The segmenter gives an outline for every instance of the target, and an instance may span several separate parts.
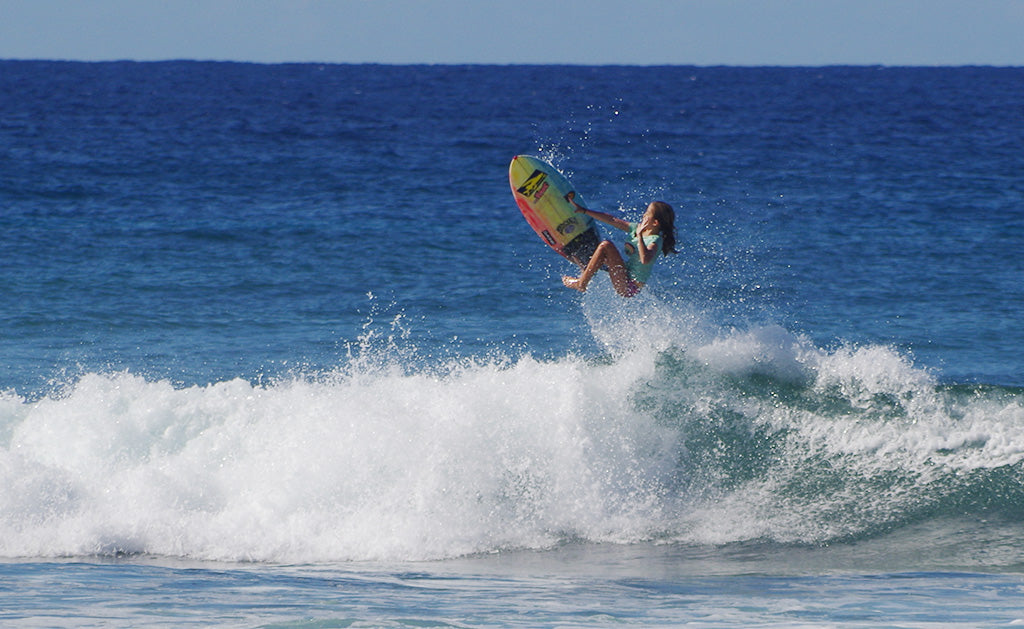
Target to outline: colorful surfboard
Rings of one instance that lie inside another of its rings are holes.
[[[566,258],[580,266],[585,266],[601,241],[593,219],[582,213],[576,213],[574,207],[564,198],[573,188],[569,181],[551,165],[536,157],[520,155],[513,158],[509,168],[509,180],[516,203],[529,224],[545,243]],[[576,202],[585,205],[577,194]]]

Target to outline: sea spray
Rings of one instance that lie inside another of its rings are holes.
[[[386,317],[369,328],[338,369],[254,382],[238,379],[187,388],[125,372],[85,374],[47,397],[30,401],[7,392],[0,401],[0,556],[147,554],[210,559],[288,562],[427,559],[515,549],[542,549],[573,541],[627,543],[653,540],[719,544],[757,540],[818,545],[861,539],[941,517],[1021,517],[1024,397],[1018,390],[946,387],[889,346],[843,346],[828,351],[776,325],[717,328],[693,312],[649,297],[606,315],[589,307],[607,296],[587,296],[587,317],[606,354],[539,359],[529,355],[430,361],[408,346],[402,317]]]

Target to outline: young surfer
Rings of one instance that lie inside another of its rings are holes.
[[[624,248],[628,258],[623,258],[613,242],[607,240],[601,242],[578,278],[563,276],[565,286],[584,292],[597,270],[606,266],[616,292],[623,297],[632,297],[638,294],[648,279],[658,254],[676,253],[675,246],[674,209],[668,204],[657,200],[650,204],[639,223],[630,223],[606,213],[588,209],[575,202],[575,192],[570,192],[565,197],[575,208],[576,213],[584,213],[611,226],[627,232],[628,236]]]

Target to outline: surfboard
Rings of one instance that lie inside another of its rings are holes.
[[[600,242],[594,219],[585,214],[576,212],[565,196],[574,189],[568,180],[550,164],[536,157],[525,155],[516,155],[509,166],[509,182],[516,202],[527,222],[544,242],[564,257],[582,267],[589,261]],[[576,202],[585,205],[577,192]]]

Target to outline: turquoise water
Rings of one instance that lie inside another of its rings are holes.
[[[0,619],[21,626],[175,625],[276,626],[677,626],[997,626],[1020,622],[1024,433],[1024,333],[1016,321],[1024,294],[1020,70],[991,68],[727,68],[449,67],[1,62],[0,243],[3,261],[0,354]],[[561,168],[594,206],[632,218],[654,197],[677,207],[680,255],[662,260],[640,298],[621,301],[600,276],[585,297],[562,288],[559,276],[571,270],[534,235],[517,211],[507,184],[507,163],[517,153],[535,153]],[[520,109],[524,85],[559,97]]]

